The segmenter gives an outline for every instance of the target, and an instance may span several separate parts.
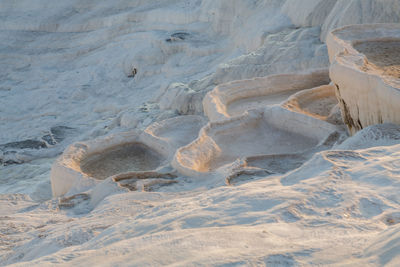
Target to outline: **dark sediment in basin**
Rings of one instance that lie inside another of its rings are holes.
[[[361,42],[354,45],[355,49],[366,56],[369,63],[372,63],[374,68],[383,71],[383,74],[400,78],[400,40],[396,41],[375,41]]]
[[[90,156],[82,161],[81,166],[82,172],[96,179],[105,179],[108,177],[121,173],[137,171],[146,171],[153,170],[160,166],[162,159],[161,155],[143,144],[137,143],[121,145],[106,150],[94,155]]]

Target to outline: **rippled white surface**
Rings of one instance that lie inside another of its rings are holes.
[[[0,157],[4,166],[0,165],[0,266],[15,263],[20,266],[87,265],[212,265],[266,265],[289,266],[317,264],[331,264],[339,266],[400,264],[399,163],[398,129],[394,126],[383,128],[391,133],[383,138],[372,129],[346,141],[338,151],[320,152],[300,168],[285,175],[276,175],[255,181],[250,179],[234,187],[226,187],[222,180],[196,181],[184,178],[178,183],[155,192],[123,192],[106,184],[96,189],[96,198],[89,199],[84,195],[64,200],[66,204],[60,209],[56,199],[51,199],[49,176],[52,161],[72,142],[133,129],[142,129],[152,122],[179,115],[174,109],[191,113],[201,113],[201,97],[219,83],[277,73],[294,72],[329,66],[325,44],[321,43],[329,29],[346,24],[374,22],[399,22],[400,9],[397,0],[380,1],[376,0],[329,1],[321,0],[273,0],[255,1],[173,0],[99,1],[1,0],[0,5]],[[168,100],[177,91],[183,100],[176,104]],[[157,107],[163,100],[171,103],[168,111]],[[183,84],[176,91],[168,90],[173,82]],[[138,71],[135,77],[129,77],[135,67]]]

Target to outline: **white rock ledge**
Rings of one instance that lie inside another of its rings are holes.
[[[239,80],[223,84],[216,87],[206,95],[203,101],[203,109],[210,121],[216,121],[226,119],[235,116],[242,115],[246,110],[264,107],[268,105],[279,104],[287,99],[291,95],[301,90],[307,89],[330,83],[327,69],[320,69],[308,73],[300,74],[283,74],[273,75],[245,80]]]
[[[51,177],[52,192],[54,197],[62,196],[73,189],[76,191],[83,191],[90,188],[105,179],[102,175],[95,177],[101,170],[96,170],[96,164],[90,167],[90,162],[95,162],[106,161],[107,154],[120,150],[126,147],[137,145],[144,149],[151,146],[151,153],[158,162],[162,161],[162,155],[166,156],[167,154],[163,147],[154,142],[150,144],[148,141],[144,141],[140,134],[136,132],[127,132],[99,138],[85,142],[81,142],[75,143],[68,147],[52,166]],[[128,170],[120,170],[122,172]],[[110,165],[105,163],[106,166]],[[100,164],[99,167],[104,164]]]
[[[196,116],[180,116],[152,124],[145,131],[140,133],[135,131],[111,135],[84,142],[79,142],[71,145],[65,151],[56,161],[52,166],[51,175],[51,181],[53,196],[57,197],[64,195],[69,192],[72,193],[82,192],[91,188],[106,179],[111,177],[114,182],[126,181],[130,179],[162,178],[165,174],[156,172],[168,165],[178,147],[188,144],[196,138],[200,129],[205,123],[204,117]],[[172,176],[168,174],[165,176]]]
[[[324,85],[315,88],[303,90],[289,97],[288,100],[283,103],[282,106],[283,107],[294,112],[302,113],[334,124],[342,124],[339,111],[337,107],[338,102],[335,93],[335,85]]]
[[[330,60],[331,60],[330,77],[337,87],[336,92],[344,121],[352,135],[358,131],[370,125],[385,123],[391,123],[400,124],[400,24],[372,24],[370,25],[356,25],[348,26],[332,31],[327,38],[327,42]]]
[[[279,106],[271,106],[263,109],[251,110],[240,116],[217,122],[211,122],[201,130],[198,138],[187,146],[178,149],[171,164],[181,173],[185,175],[197,177],[203,176],[208,173],[211,174],[219,168],[238,159],[251,156],[266,155],[275,155],[306,152],[320,145],[332,134],[337,131],[337,127],[331,124],[304,114],[292,112]]]

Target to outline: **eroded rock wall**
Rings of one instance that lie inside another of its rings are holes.
[[[327,39],[327,43],[331,61],[330,76],[336,87],[336,93],[341,109],[343,120],[352,135],[364,128],[371,125],[385,123],[391,123],[400,124],[400,59],[398,55],[400,52],[400,24],[374,24],[370,25],[357,25],[340,28],[331,32]]]

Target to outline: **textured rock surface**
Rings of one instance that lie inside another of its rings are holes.
[[[346,25],[376,23],[400,23],[400,2],[396,0],[305,0],[301,1],[295,0],[286,0],[283,5],[282,8],[283,13],[287,15],[295,25],[302,27],[321,26],[321,40],[325,41],[329,32],[335,29]]]
[[[318,87],[301,91],[289,97],[290,98],[281,105],[286,108],[295,112],[303,113],[310,116],[323,120],[327,121],[334,124],[341,124],[341,118],[336,118],[336,107],[338,103],[335,93],[335,86],[331,85],[324,85]]]
[[[273,155],[293,153],[308,153],[318,146],[322,145],[324,141],[338,129],[334,126],[330,124],[303,114],[295,113],[277,106],[272,106],[264,109],[252,110],[241,116],[212,123],[203,128],[195,141],[188,145],[179,149],[176,153],[172,164],[178,171],[186,175],[199,177],[205,173],[213,172],[224,165],[244,157],[264,155]],[[311,127],[314,131],[308,131]]]
[[[331,62],[330,77],[337,87],[336,92],[342,112],[343,119],[352,134],[370,125],[384,123],[393,123],[400,124],[400,83],[399,74],[400,58],[397,56],[400,51],[400,24],[373,24],[371,25],[361,25],[349,26],[335,30],[328,36],[327,42]]]
[[[295,25],[303,27],[318,26],[323,25],[327,17],[331,12],[335,5],[337,4],[338,0],[305,0],[301,1],[295,0],[286,0],[282,8],[283,12],[288,15],[291,20]]]
[[[0,265],[31,266],[287,266],[400,266],[399,130],[397,125],[374,125],[360,131],[341,145],[336,144],[337,134],[329,135],[321,146],[304,153],[302,146],[314,145],[320,138],[303,138],[318,133],[317,125],[333,126],[314,117],[324,119],[329,108],[319,111],[326,98],[314,98],[310,91],[300,93],[290,98],[291,107],[273,107],[278,111],[258,120],[257,116],[243,115],[241,123],[214,123],[212,137],[221,152],[209,166],[217,168],[213,174],[196,172],[194,177],[182,175],[168,166],[140,172],[112,164],[107,175],[116,174],[103,180],[77,176],[72,165],[81,173],[79,155],[93,156],[90,152],[107,152],[104,163],[111,163],[109,149],[119,149],[114,158],[127,159],[133,155],[120,150],[122,144],[140,143],[156,151],[168,164],[179,147],[189,147],[205,123],[204,118],[178,115],[202,113],[202,99],[207,92],[224,83],[276,74],[299,73],[330,66],[324,36],[334,27],[355,23],[399,21],[399,0],[114,0],[75,0],[65,1],[43,0],[0,0],[0,133],[0,203]],[[56,183],[67,194],[56,198],[52,197],[50,174],[54,161],[68,145],[81,140],[82,147],[75,143],[76,161],[64,157]],[[370,63],[379,66],[373,46],[360,44]],[[280,128],[272,132],[271,122],[275,119]],[[267,155],[277,151],[278,140],[284,141],[278,154]],[[384,66],[382,72],[394,73],[395,68]],[[316,95],[325,91],[314,88]],[[234,142],[224,142],[225,136]]]
[[[396,0],[337,0],[337,2],[325,20],[322,26],[321,40],[325,40],[329,32],[335,29],[346,25],[380,23],[400,23],[400,2]]]
[[[199,130],[205,123],[205,119],[199,116],[180,116],[173,118],[164,120],[153,124],[148,127],[142,132],[131,132],[121,133],[99,138],[89,141],[72,144],[56,161],[52,166],[51,177],[51,182],[53,195],[58,197],[68,193],[73,194],[82,192],[108,178],[112,177],[117,181],[128,178],[146,175],[145,173],[161,169],[167,165],[174,155],[176,149],[189,143],[197,138]],[[152,178],[163,178],[155,175],[151,173],[147,175]]]
[[[308,73],[300,74],[289,74],[273,75],[245,80],[240,80],[219,85],[206,95],[203,101],[203,109],[210,121],[215,121],[224,119],[243,114],[247,110],[274,104],[279,104],[287,99],[291,95],[301,90],[312,88],[329,82],[327,70],[315,70]]]

